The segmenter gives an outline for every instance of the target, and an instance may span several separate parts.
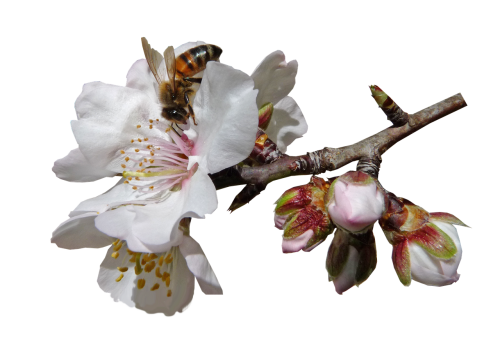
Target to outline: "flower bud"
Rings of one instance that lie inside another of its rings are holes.
[[[377,180],[372,177],[368,174],[360,171],[350,171],[339,177],[333,182],[330,188],[325,200],[330,217],[336,226],[345,230],[355,233],[360,233],[369,229],[383,214],[385,207],[385,193],[379,184]]]
[[[272,103],[265,103],[259,110],[259,114],[258,112],[259,118],[259,125],[258,123],[259,128],[266,130],[271,120],[274,108]]]
[[[308,184],[292,188],[284,193],[278,200],[275,210],[275,226],[279,229],[284,229],[282,248],[284,253],[296,252],[300,250],[309,251],[325,240],[328,235],[332,233],[334,228],[325,209],[324,198],[329,187],[330,183],[322,179],[313,176]]]
[[[399,198],[392,194],[388,194],[388,209],[379,222],[388,240],[393,246],[393,264],[400,281],[406,286],[410,285],[412,279],[423,284],[435,286],[442,286],[451,284],[459,280],[457,271],[462,255],[462,251],[457,231],[453,225],[466,225],[453,215],[445,213],[429,213],[420,207],[403,198]]]
[[[372,229],[365,233],[356,235],[345,231],[341,229],[337,229],[334,235],[334,238],[329,248],[327,256],[326,265],[330,281],[333,281],[337,293],[341,294],[355,285],[358,286],[366,280],[371,274],[375,268],[377,262],[375,241]]]

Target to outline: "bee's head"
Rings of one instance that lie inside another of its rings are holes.
[[[179,124],[187,124],[187,112],[184,108],[179,106],[180,107],[163,108],[162,112],[162,116],[168,120]]]

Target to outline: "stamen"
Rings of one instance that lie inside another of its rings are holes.
[[[121,155],[122,154],[125,154],[125,151],[124,150],[120,150]]]
[[[149,129],[152,129],[153,127],[153,125],[149,125]]]
[[[162,256],[160,256],[158,264],[160,265],[158,266],[162,266],[163,264],[164,258],[163,254]]]
[[[125,164],[121,164],[122,169],[123,168],[126,168],[126,165]]]
[[[162,274],[160,272],[160,267],[157,267],[155,271],[155,273],[156,277],[161,278],[162,278]]]
[[[165,281],[166,286],[168,289],[169,286],[171,281],[170,280],[170,275],[168,276],[167,277]]]
[[[127,162],[131,159],[128,157],[126,157],[125,160]]]
[[[171,254],[169,253],[166,258],[165,261],[166,264],[170,264],[173,260],[173,258]]]
[[[131,143],[134,143],[134,141],[135,140],[131,139]]]
[[[167,295],[167,297],[171,297],[172,295],[172,291],[170,290],[168,290]]]
[[[120,274],[120,276],[114,281],[119,282],[120,282],[124,276],[124,274]]]
[[[146,280],[145,282],[145,279],[140,279],[137,281],[137,285],[138,289],[140,289],[144,288]]]
[[[149,139],[148,138],[144,138],[144,141],[148,141]]]
[[[155,260],[150,262],[144,267],[144,269],[147,273],[151,272],[154,268],[156,264]]]
[[[120,243],[116,245],[113,249],[114,251],[118,251],[122,248],[123,244],[123,242],[120,242]]]
[[[149,290],[153,291],[159,289],[159,284],[157,283],[153,284],[155,285]]]
[[[117,267],[117,268],[120,272],[124,272],[128,271],[128,267]]]
[[[113,252],[111,255],[112,257],[116,259],[117,257],[118,259],[119,253],[120,252]]]
[[[139,152],[140,150],[139,149],[135,149],[135,152]]]
[[[141,125],[137,125],[137,128],[141,128]]]
[[[148,120],[150,121],[148,122],[153,123],[153,120],[151,119]]]

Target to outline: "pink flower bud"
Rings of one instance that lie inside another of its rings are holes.
[[[381,217],[384,211],[385,207],[384,193],[376,180],[366,173],[359,171],[350,171],[336,179],[332,184],[327,196],[327,208],[331,219],[337,226],[351,232],[361,232],[368,229],[372,225]]]

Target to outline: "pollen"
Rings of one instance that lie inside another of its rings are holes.
[[[151,272],[154,268],[156,264],[156,262],[154,261],[153,261],[149,262],[149,263],[145,265],[144,269],[147,273]]]
[[[149,290],[153,291],[159,289],[159,284],[157,283],[153,284],[155,285]]]
[[[146,280],[145,282],[145,279],[140,279],[137,281],[137,285],[138,289],[140,289],[144,288]]]
[[[120,243],[116,245],[113,249],[114,251],[118,251],[122,248],[123,244],[123,242],[120,242]]]
[[[132,177],[130,177],[126,178],[130,181],[132,180]]]
[[[138,140],[139,142],[143,142],[142,141],[139,137]]]
[[[139,149],[135,149],[135,152],[139,152]]]
[[[120,274],[120,276],[114,281],[119,282],[120,282],[124,276],[124,274]]]
[[[153,123],[153,120],[151,119],[148,120],[150,121],[148,122]]]
[[[118,259],[119,253],[120,252],[113,252],[111,255],[112,257],[116,259],[117,257]]]
[[[137,186],[135,186],[131,187],[135,190],[137,190]]]
[[[162,266],[164,261],[164,259],[163,255],[161,256],[160,256],[158,264],[160,265],[158,266]]]
[[[126,157],[125,160],[127,162],[131,159],[128,157]]]
[[[120,239],[116,239],[112,244],[114,246],[116,246],[120,241]]]
[[[162,281],[166,281],[168,277],[169,280],[170,278],[170,274],[166,272],[164,272],[162,276]]]
[[[139,177],[135,177],[135,180],[140,180]]]
[[[172,129],[170,127],[166,129],[165,132],[166,133],[167,133]]]
[[[149,161],[150,163],[154,163],[155,160],[153,159],[149,159]]]
[[[168,275],[165,281],[165,282],[167,289],[170,285],[171,280],[170,279],[170,275]]]
[[[156,121],[159,121],[159,119],[156,119]]]
[[[144,138],[144,141],[148,141],[149,139],[148,138]]]
[[[170,290],[168,290],[167,295],[167,297],[171,297],[172,295],[172,291]]]
[[[173,258],[171,254],[169,253],[165,259],[165,263],[168,264],[170,264],[173,260]]]
[[[153,125],[149,125],[149,129],[152,129],[153,127]]]
[[[142,167],[143,166],[143,162],[139,163],[139,166]]]
[[[151,156],[154,156],[154,152],[152,150],[150,153]]]
[[[124,150],[120,150],[121,155],[122,154],[125,154],[125,151]]]
[[[124,272],[128,271],[128,267],[117,267],[117,268],[120,272]]]
[[[137,125],[137,128],[141,128],[141,125]]]
[[[154,186],[150,186],[149,189],[152,190],[154,189]]]
[[[129,181],[127,180],[123,182],[126,184],[129,184]]]
[[[134,139],[131,139],[131,143],[134,143]]]
[[[162,278],[162,274],[160,272],[160,267],[156,267],[155,273],[156,277],[161,278]]]
[[[126,165],[125,164],[121,164],[122,169],[123,168],[126,168]]]

